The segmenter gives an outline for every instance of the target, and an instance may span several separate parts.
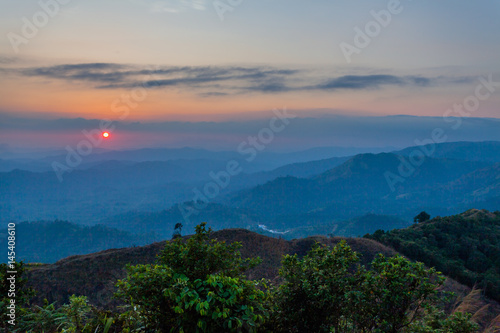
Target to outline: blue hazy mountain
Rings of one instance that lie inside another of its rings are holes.
[[[500,141],[485,141],[483,142],[453,142],[437,144],[428,144],[421,147],[409,147],[394,153],[407,156],[418,150],[428,153],[429,157],[438,158],[446,158],[450,159],[474,161],[493,162],[493,163],[500,162]]]
[[[369,213],[395,215],[408,219],[423,210],[442,215],[472,208],[498,209],[498,168],[493,165],[498,159],[499,142],[457,142],[425,147],[411,147],[399,152],[326,158],[302,163],[300,154],[281,154],[291,159],[295,156],[296,162],[267,171],[250,172],[251,161],[244,165],[242,173],[232,178],[228,186],[220,189],[220,195],[211,200],[232,208],[240,208],[250,212],[272,226],[282,226],[273,220],[283,215],[308,214],[312,213],[323,214],[324,218],[349,219]],[[137,162],[129,160],[134,153],[136,158],[162,158],[156,154],[166,150],[145,149],[131,152],[103,152],[97,155],[112,157],[124,156],[125,160],[110,159],[89,163],[64,175],[64,180],[61,184],[53,172],[33,172],[18,170],[0,173],[0,204],[2,223],[12,220],[62,219],[85,224],[95,224],[117,215],[132,212],[160,212],[182,202],[193,200],[193,190],[214,181],[210,173],[225,170],[228,158],[234,156],[225,152],[213,159],[191,159]],[[416,150],[433,152],[413,171],[402,167],[404,175],[400,177],[401,155],[408,163]],[[213,153],[202,150],[182,149],[170,151],[170,157],[192,157]],[[335,148],[327,147],[308,152],[307,158],[333,153]],[[386,176],[387,172],[398,178],[393,179],[394,192]]]
[[[349,218],[368,213],[387,214],[397,214],[408,217],[424,208],[440,214],[448,212],[460,211],[459,207],[470,205],[475,207],[494,199],[497,194],[492,190],[498,183],[498,169],[491,166],[491,162],[428,158],[419,166],[413,166],[406,160],[395,154],[383,153],[357,155],[343,164],[321,174],[310,178],[283,177],[234,195],[231,199],[231,204],[235,207],[253,210],[265,216],[274,217],[285,214],[297,214],[319,211],[336,218]],[[492,182],[478,183],[473,175],[482,169],[483,178]],[[484,192],[482,196],[477,195]]]

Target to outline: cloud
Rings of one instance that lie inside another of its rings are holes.
[[[360,89],[375,88],[381,85],[396,85],[404,83],[401,78],[391,75],[367,75],[363,76],[357,75],[347,75],[341,77],[332,79],[325,82],[312,88],[317,89],[329,90],[338,89]]]
[[[139,86],[144,86],[150,88],[169,88],[184,89],[203,97],[212,97],[238,94],[255,93],[281,93],[295,91],[312,91],[361,90],[378,89],[389,86],[424,87],[440,85],[461,84],[469,83],[477,78],[471,77],[448,77],[444,76],[434,77],[380,74],[331,76],[325,78],[325,74],[298,68],[280,68],[268,66],[167,66],[152,68],[141,66],[110,63],[85,63],[81,64],[68,64],[45,67],[26,68],[17,70],[18,74],[26,76],[48,78],[76,83],[81,82],[92,84],[95,89],[129,89]]]
[[[194,89],[217,88],[222,91],[200,91],[200,94],[220,95],[237,92],[266,90],[270,83],[275,84],[279,82],[282,86],[286,78],[296,75],[300,70],[294,69],[280,69],[269,67],[199,66],[198,67],[188,66],[181,67],[175,66],[146,69],[135,66],[107,63],[90,63],[86,64],[73,64],[34,68],[20,70],[21,75],[33,77],[41,77],[76,82],[81,81],[93,83],[95,88],[102,89],[128,89],[143,85],[149,87],[187,87]]]
[[[311,87],[313,89],[329,90],[344,89],[365,89],[378,88],[384,85],[405,85],[428,86],[432,80],[424,77],[405,77],[390,75],[347,75],[329,80],[321,84]]]
[[[126,67],[123,65],[108,63],[87,63],[85,64],[70,64],[53,66],[49,67],[31,68],[22,71],[23,74],[27,76],[35,76],[62,79],[72,81],[108,82],[116,82],[124,79],[126,72],[120,71]]]

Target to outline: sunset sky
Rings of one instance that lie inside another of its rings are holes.
[[[467,0],[402,0],[398,6],[397,1],[267,0],[220,1],[204,0],[149,1],[145,0],[60,0],[22,1],[0,0],[0,144],[48,147],[62,146],[74,142],[92,119],[110,119],[124,123],[219,122],[227,125],[271,117],[271,110],[285,107],[301,117],[320,118],[326,116],[359,117],[401,115],[442,117],[449,108],[474,94],[481,78],[500,83],[500,2],[496,0],[473,1]],[[136,146],[126,142],[138,139],[144,145],[196,144],[196,140],[184,140],[190,133],[133,130],[123,130],[121,143],[109,147],[120,148]],[[500,110],[500,85],[483,101],[471,117],[497,118]],[[355,35],[371,26],[378,26],[378,31],[368,31],[370,42],[357,49],[348,62],[340,45],[356,46]],[[80,118],[81,127],[65,128],[61,119]],[[322,145],[348,145],[349,142],[321,142]],[[381,23],[373,24],[377,15]],[[129,109],[125,117],[120,110]],[[209,135],[220,135],[217,129]],[[380,13],[391,13],[389,18]]]

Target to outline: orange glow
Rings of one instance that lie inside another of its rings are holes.
[[[104,138],[107,138],[111,135],[107,132],[103,132],[102,135]]]

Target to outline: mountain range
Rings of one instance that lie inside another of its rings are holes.
[[[228,160],[223,159],[234,155],[224,153],[217,158],[194,159],[198,151],[189,149],[170,153],[169,157],[184,157],[180,159],[148,161],[108,160],[96,161],[94,165],[76,169],[66,174],[63,182],[59,182],[53,172],[35,172],[19,169],[0,173],[0,195],[1,223],[58,219],[88,225],[100,224],[138,234],[153,232],[163,236],[170,235],[176,223],[184,223],[186,232],[191,232],[196,224],[203,221],[210,221],[216,230],[231,227],[239,227],[266,232],[265,228],[285,237],[292,235],[305,236],[317,233],[324,234],[363,235],[361,231],[345,229],[346,223],[363,216],[389,216],[397,218],[399,222],[388,222],[387,226],[408,224],[420,212],[425,210],[433,216],[455,214],[471,208],[497,210],[500,205],[500,142],[452,142],[411,147],[388,153],[365,153],[352,156],[336,156],[324,159],[303,161],[306,157],[298,155],[295,163],[283,165],[271,170],[249,171],[251,162],[241,163],[242,172],[229,178],[226,186],[217,185],[213,175],[225,172]],[[196,197],[195,192],[203,193],[208,185],[219,186],[216,197]],[[136,159],[152,158],[156,150],[133,152]],[[306,155],[326,154],[327,148],[309,151]],[[125,156],[124,153],[113,153],[110,157]],[[287,159],[291,159],[294,154],[286,154]]]

